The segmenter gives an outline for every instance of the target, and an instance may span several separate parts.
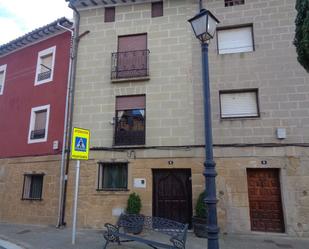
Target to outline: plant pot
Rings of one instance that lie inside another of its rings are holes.
[[[138,219],[131,220],[133,219],[128,218],[128,224],[131,224],[128,226],[123,227],[125,233],[130,233],[135,235],[139,234],[143,231],[144,221],[144,216],[139,214]]]
[[[207,230],[207,219],[205,218],[196,217],[192,217],[192,222],[194,234],[198,237],[202,238],[206,238],[208,237]]]

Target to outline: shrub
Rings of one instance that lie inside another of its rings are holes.
[[[200,218],[207,218],[207,211],[204,201],[205,195],[205,191],[204,191],[199,195],[195,208],[196,216]]]
[[[306,70],[309,74],[309,1],[307,0],[297,0],[296,3],[297,16],[295,21],[296,29],[294,41],[294,45],[296,46],[296,50],[298,55],[298,58],[297,58],[299,62]]]
[[[140,197],[139,195],[135,193],[131,193],[129,196],[127,203],[126,213],[127,212],[129,214],[139,214],[142,206]]]

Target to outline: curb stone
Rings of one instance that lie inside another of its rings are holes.
[[[0,249],[25,249],[12,243],[4,240],[0,239]]]

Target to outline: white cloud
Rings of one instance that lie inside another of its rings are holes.
[[[59,18],[64,16],[68,18],[72,18],[72,11],[68,6],[67,8],[68,3],[63,0],[0,0],[0,44],[7,42],[35,29],[45,25]]]

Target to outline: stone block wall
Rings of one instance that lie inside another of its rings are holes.
[[[40,157],[27,157],[4,159],[0,159],[0,196],[1,200],[0,211],[0,221],[3,222],[17,223],[34,224],[44,224],[55,225],[57,224],[59,188],[60,162],[60,156],[42,156]],[[24,176],[25,173],[44,173],[42,199],[41,201],[27,200],[22,200]]]

